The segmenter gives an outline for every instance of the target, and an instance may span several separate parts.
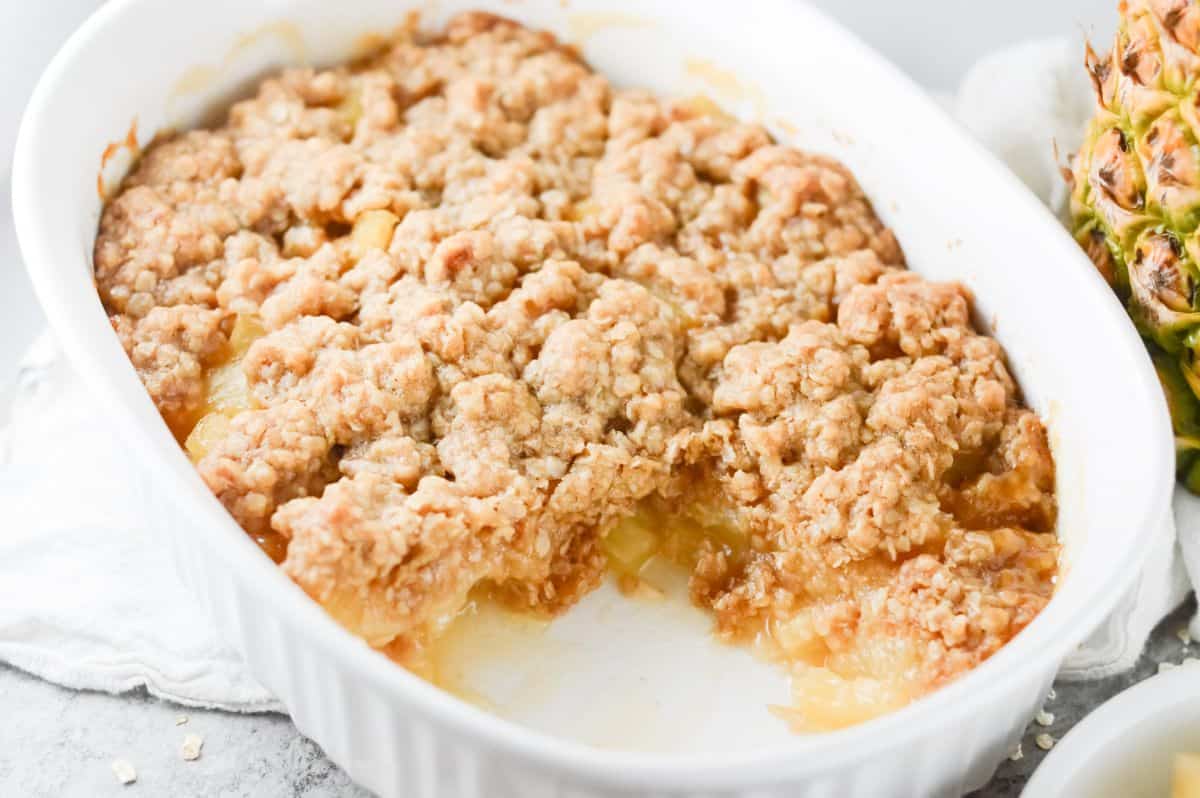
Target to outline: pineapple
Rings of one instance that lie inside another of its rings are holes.
[[[184,446],[193,462],[198,462],[229,433],[231,418],[240,412],[251,408],[252,402],[242,366],[242,360],[253,342],[265,333],[260,320],[255,316],[242,314],[236,318],[231,332],[225,360],[207,373],[205,399],[201,414],[184,441]]]
[[[1193,753],[1176,753],[1174,757],[1171,794],[1171,798],[1200,798],[1200,755]]]
[[[1127,303],[1128,310],[1148,344],[1168,398],[1176,434],[1179,478],[1195,493],[1200,489],[1200,228],[1200,0],[1125,0],[1119,4],[1121,20],[1112,50],[1103,58],[1087,47],[1086,63],[1099,105],[1070,169],[1072,232],[1105,277]]]

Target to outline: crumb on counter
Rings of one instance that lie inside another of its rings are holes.
[[[180,750],[182,758],[186,761],[194,761],[200,758],[203,745],[203,739],[200,735],[194,734],[189,734],[184,737]]]
[[[123,785],[128,785],[134,783],[137,779],[137,774],[135,769],[131,762],[122,758],[118,758],[111,763],[111,768],[117,781]]]

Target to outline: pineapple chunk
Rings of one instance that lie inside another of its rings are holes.
[[[197,462],[205,456],[219,440],[228,434],[230,418],[243,410],[251,409],[253,405],[246,379],[241,367],[242,359],[253,342],[262,336],[265,332],[260,320],[255,316],[248,314],[238,314],[230,334],[229,344],[225,361],[208,372],[204,404],[199,416],[183,443],[193,461]]]
[[[1174,759],[1171,798],[1200,798],[1200,754],[1190,753],[1176,753]]]
[[[299,224],[289,227],[284,234],[281,252],[286,258],[305,257],[310,257],[328,242],[328,235],[323,227],[306,224]]]
[[[769,627],[770,635],[782,651],[785,657],[821,667],[830,653],[827,645],[814,628],[811,610],[804,610],[788,619],[773,621]]]
[[[632,516],[625,519],[609,532],[603,543],[611,567],[621,575],[636,576],[651,558],[660,554],[672,561],[690,568],[696,564],[707,544],[736,560],[743,557],[749,546],[747,538],[726,514],[701,504],[691,506],[685,514],[679,515],[651,504],[644,505]]]
[[[206,411],[210,413],[216,412],[230,415],[251,407],[248,385],[239,360],[234,360],[209,372],[206,400]]]
[[[201,417],[188,436],[184,444],[190,458],[194,462],[198,462],[206,456],[216,444],[228,435],[230,422],[229,416],[215,411]]]
[[[580,222],[597,215],[600,209],[597,203],[593,200],[589,198],[574,203],[567,207],[563,215],[566,221]]]
[[[239,359],[245,355],[251,344],[266,333],[260,319],[256,316],[251,314],[238,314],[231,332],[229,341],[232,359]]]
[[[640,572],[642,568],[658,551],[660,544],[660,539],[648,526],[645,519],[635,515],[622,521],[607,534],[602,544],[611,566],[621,574],[635,576]]]
[[[706,116],[725,121],[733,121],[734,117],[726,111],[709,96],[700,94],[692,96],[683,100],[680,104],[681,107],[697,116]]]
[[[390,612],[382,597],[382,591],[368,591],[366,595],[352,589],[343,589],[334,592],[323,604],[327,613],[346,629],[375,647],[384,645],[410,629],[399,613]]]
[[[261,322],[255,315],[239,314],[235,321],[229,340],[229,355],[225,362],[209,371],[207,378],[207,385],[204,411],[208,413],[217,412],[232,415],[252,407],[248,386],[242,367],[242,360],[251,345],[266,333]]]
[[[792,679],[793,704],[800,731],[830,731],[851,726],[882,715],[906,705],[912,697],[906,685],[898,680],[881,680],[864,677],[856,678],[845,678],[828,669],[820,667],[799,666]]]
[[[355,219],[351,233],[351,239],[354,255],[359,258],[368,250],[374,248],[386,250],[390,243],[395,227],[399,220],[395,214],[387,210],[370,210],[362,213]]]
[[[356,91],[351,91],[335,106],[335,110],[342,119],[346,121],[352,129],[356,126],[363,113],[363,109],[360,92]]]
[[[721,520],[715,512],[708,512],[705,508],[698,506],[692,508],[687,515],[668,519],[666,523],[668,540],[666,548],[671,556],[679,562],[690,567],[698,561],[707,543],[734,558],[742,557],[748,547],[747,537],[737,527]],[[702,522],[696,516],[709,519]]]
[[[782,650],[784,658],[791,661],[793,705],[785,713],[797,730],[806,732],[834,730],[856,724],[890,712],[908,704],[920,690],[904,675],[912,672],[917,659],[911,643],[897,638],[870,638],[832,647],[818,634],[809,611],[802,611],[786,621],[777,621],[769,627],[773,644]]]

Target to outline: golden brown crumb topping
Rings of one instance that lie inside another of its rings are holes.
[[[972,327],[970,294],[958,284],[933,284],[904,269],[902,253],[847,170],[835,161],[775,143],[762,127],[715,114],[703,101],[664,102],[642,91],[616,89],[550,36],[477,12],[456,17],[437,37],[409,31],[365,63],[327,70],[291,69],[267,80],[218,127],[170,137],[151,146],[103,215],[95,247],[96,280],[113,324],[153,399],[194,458],[204,479],[241,525],[281,558],[286,572],[352,630],[410,662],[481,584],[521,608],[561,611],[598,583],[607,564],[602,542],[631,517],[684,519],[703,532],[687,547],[694,601],[713,609],[721,634],[744,638],[766,627],[788,657],[853,678],[899,678],[917,694],[975,665],[1022,629],[1049,599],[1056,569],[1054,473],[1043,425],[1021,402],[998,344]]]

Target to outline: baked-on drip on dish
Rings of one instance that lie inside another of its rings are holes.
[[[798,727],[840,726],[900,705],[977,665],[1030,622],[1052,595],[1057,568],[1053,464],[1044,427],[1021,400],[998,344],[972,326],[970,294],[961,285],[931,283],[905,270],[901,250],[847,170],[834,160],[775,143],[762,126],[736,121],[702,100],[665,101],[643,91],[616,89],[551,36],[484,13],[468,13],[434,36],[409,28],[368,60],[328,70],[290,69],[266,80],[216,128],[163,137],[150,146],[103,213],[95,249],[95,279],[116,331],[158,408],[216,496],[287,573],[346,627],[415,670],[473,591],[535,613],[561,613],[614,570],[629,587],[650,555],[668,556],[689,567],[691,599],[712,612],[719,636],[762,640],[796,672]]]

